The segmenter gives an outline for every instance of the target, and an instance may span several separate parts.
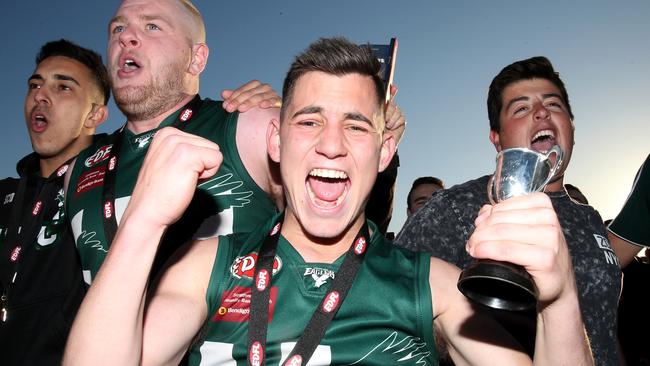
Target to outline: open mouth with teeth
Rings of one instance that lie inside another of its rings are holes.
[[[46,128],[48,123],[47,119],[43,114],[39,113],[32,113],[32,120],[31,118],[32,126],[32,130],[35,132],[43,132]]]
[[[307,191],[313,205],[319,208],[328,209],[332,209],[338,207],[343,201],[347,195],[350,185],[350,180],[347,174],[343,171],[330,169],[321,169],[317,168],[310,171],[307,177],[306,182]]]
[[[555,133],[551,130],[547,129],[543,130],[537,132],[533,137],[531,141],[531,149],[542,153],[546,153],[556,144]]]
[[[121,69],[126,72],[132,71],[140,68],[140,65],[132,59],[126,58],[121,66]]]

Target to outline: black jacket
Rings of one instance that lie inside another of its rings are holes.
[[[40,177],[39,157],[33,153],[22,159],[16,167],[21,179],[9,178],[0,181],[0,291],[7,296],[4,306],[8,314],[4,323],[0,313],[0,365],[60,365],[69,330],[86,291],[78,256],[68,221],[65,217],[63,201],[63,187],[64,175],[57,171],[47,178]],[[32,222],[35,234],[30,238],[25,238],[18,256],[18,266],[12,259],[16,254],[15,230],[21,225],[24,233]],[[43,213],[38,221],[31,217],[36,201],[41,200]],[[20,203],[17,191],[22,179],[25,189]],[[21,218],[12,220],[13,215]],[[13,282],[14,273],[18,274]]]

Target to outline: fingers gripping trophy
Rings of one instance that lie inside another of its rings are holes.
[[[536,307],[538,291],[531,277],[523,267],[511,263],[491,260],[478,260],[463,270],[458,281],[458,289],[471,300],[495,309],[515,311],[527,310]],[[543,191],[562,165],[563,153],[559,146],[555,145],[545,154],[525,148],[513,148],[503,150],[497,154],[495,172],[488,183],[487,192],[491,203],[495,204],[509,198]],[[556,158],[554,164],[550,158],[554,154]]]

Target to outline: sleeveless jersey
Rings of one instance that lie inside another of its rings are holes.
[[[435,365],[437,359],[433,337],[433,324],[429,277],[429,256],[394,247],[381,234],[373,223],[369,222],[372,234],[368,251],[346,298],[307,365],[340,365],[344,364],[385,365]],[[257,254],[266,236],[273,226],[273,220],[260,230],[248,235],[238,234],[220,238],[218,250],[206,298],[209,317],[200,342],[191,350],[190,365],[246,365],[248,323],[252,281]],[[331,263],[306,263],[289,243],[281,236],[274,261],[267,338],[264,365],[279,365],[291,351],[323,297],[329,290],[333,277],[341,264],[344,256]]]
[[[250,232],[276,212],[275,206],[267,194],[255,183],[246,170],[240,158],[236,144],[237,113],[227,113],[222,107],[222,103],[205,99],[201,101],[199,110],[180,109],[165,119],[158,128],[136,135],[127,129],[119,130],[81,153],[77,158],[66,195],[66,203],[77,248],[80,254],[86,282],[90,283],[104,260],[110,245],[106,240],[103,224],[105,209],[102,196],[105,170],[110,163],[111,148],[120,134],[124,134],[116,173],[114,214],[118,224],[127,205],[135,185],[137,177],[152,138],[158,129],[173,124],[180,115],[183,121],[179,127],[183,131],[204,137],[218,144],[223,155],[223,163],[215,176],[199,184],[192,201],[182,218],[168,229],[162,242],[154,268],[154,272],[179,245],[191,239],[198,239],[238,232]]]

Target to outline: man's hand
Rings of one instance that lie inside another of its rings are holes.
[[[245,84],[234,90],[227,89],[222,91],[221,95],[224,100],[223,106],[226,111],[231,112],[238,111],[243,113],[254,107],[267,108],[277,108],[281,106],[281,98],[269,84],[263,83],[257,80],[253,80]]]
[[[391,85],[391,97],[389,101],[386,105],[386,111],[385,115],[386,123],[386,132],[392,134],[395,138],[398,144],[405,130],[406,125],[406,121],[405,117],[402,113],[400,108],[394,103],[394,99],[396,94],[398,90],[396,86]]]
[[[539,302],[542,307],[555,301],[564,295],[573,296],[577,293],[570,256],[559,222],[549,198],[544,193],[536,193],[531,195],[511,198],[494,206],[486,205],[482,207],[475,221],[476,228],[467,243],[467,250],[474,258],[485,258],[509,262],[523,266],[532,276],[539,291]]]
[[[142,222],[156,226],[163,227],[170,225],[179,219],[189,204],[195,192],[198,180],[207,178],[215,174],[220,166],[223,158],[218,145],[208,140],[198,136],[186,133],[171,127],[166,127],[157,132],[147,153],[127,209],[122,220],[135,216]]]

